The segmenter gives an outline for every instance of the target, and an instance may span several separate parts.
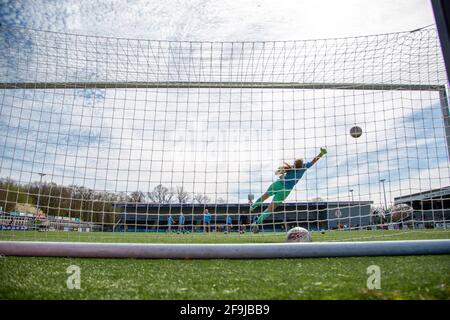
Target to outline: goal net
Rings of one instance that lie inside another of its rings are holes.
[[[298,226],[309,230],[314,241],[447,239],[450,216],[449,115],[445,68],[436,31],[432,28],[406,32],[349,38],[294,41],[221,42],[159,41],[78,35],[8,27],[0,33],[0,240],[119,242],[165,243],[284,242],[287,230]],[[303,166],[309,166],[323,146],[328,152],[288,184],[287,173],[276,176],[275,171],[286,163],[292,167],[297,159],[303,159]],[[358,126],[363,133],[357,138],[349,133]],[[257,200],[268,191],[272,197],[261,203]]]

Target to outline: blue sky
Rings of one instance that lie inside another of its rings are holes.
[[[117,191],[149,191],[158,183],[172,186],[183,185],[190,191],[208,194],[213,200],[218,197],[233,201],[245,201],[248,191],[259,195],[274,178],[272,173],[283,160],[291,161],[296,157],[312,158],[324,144],[330,152],[299,184],[288,200],[304,201],[319,197],[330,200],[349,200],[348,189],[354,189],[354,200],[382,201],[379,179],[386,178],[389,202],[396,196],[448,185],[450,173],[437,94],[432,92],[412,92],[321,90],[106,90],[72,90],[4,90],[0,95],[0,173],[25,182],[37,180],[36,172],[48,172],[47,180],[67,184],[82,184],[95,189]],[[47,33],[22,31],[4,32],[0,38],[0,75],[3,81],[111,81],[202,80],[247,81],[353,82],[397,83],[401,82],[442,84],[444,75],[433,28],[420,33],[339,39],[335,38],[413,30],[434,23],[429,1],[126,1],[0,1],[0,24],[9,27],[17,26],[59,33]],[[355,124],[363,126],[364,134],[358,141],[350,137],[347,130]],[[323,41],[272,42],[272,40],[315,39],[330,38]],[[162,41],[129,40],[125,38],[157,40]],[[164,42],[167,41],[207,41],[205,42]],[[162,60],[154,60],[161,51]]]

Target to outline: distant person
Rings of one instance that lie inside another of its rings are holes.
[[[185,221],[185,217],[183,213],[184,212],[180,212],[180,214],[178,222],[178,233],[182,232],[185,233],[185,225],[184,227]]]
[[[169,214],[167,220],[167,225],[168,227],[167,232],[171,232],[172,230],[172,225],[176,224],[173,222],[175,222],[172,216],[170,215],[172,214]]]
[[[205,209],[203,216],[203,220],[204,232],[211,232],[211,214],[208,209]]]
[[[249,219],[248,214],[244,213],[243,213],[239,215],[239,220],[238,222],[239,226],[238,226],[240,234],[245,233],[246,227],[249,223]]]
[[[233,221],[231,216],[229,215],[227,215],[226,220],[226,230],[228,233],[231,232],[232,226]]]

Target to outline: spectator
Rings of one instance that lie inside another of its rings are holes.
[[[233,221],[231,216],[227,214],[226,221],[226,230],[227,232],[231,232],[232,226]]]
[[[240,233],[244,233],[249,222],[248,221],[248,214],[242,213],[239,217],[239,231]]]

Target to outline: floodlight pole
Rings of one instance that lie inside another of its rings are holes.
[[[349,193],[351,194],[351,201],[354,202],[353,192],[354,190],[353,189],[349,189]]]
[[[254,196],[254,194],[250,193],[248,195],[248,200],[249,208],[248,217],[247,217],[250,223],[252,222],[252,219],[251,208],[253,204]],[[237,218],[240,220],[240,217]],[[239,224],[241,223],[239,222],[238,222]],[[245,230],[245,225],[244,228]],[[241,228],[240,226],[239,228]],[[239,231],[241,231],[240,229]]]
[[[386,198],[385,183],[385,179],[381,179],[380,182],[382,182],[383,189],[384,199],[385,208],[385,212],[387,212],[387,202]]]

